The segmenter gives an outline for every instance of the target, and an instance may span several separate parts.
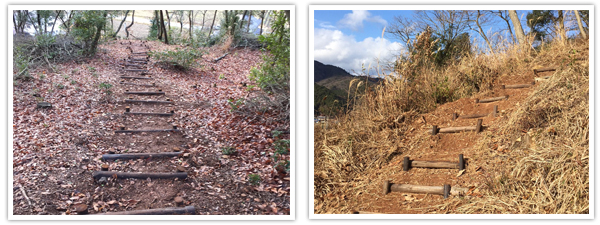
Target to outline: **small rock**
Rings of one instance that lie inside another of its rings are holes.
[[[101,177],[98,181],[99,184],[106,184],[107,182],[107,181],[106,177]]]

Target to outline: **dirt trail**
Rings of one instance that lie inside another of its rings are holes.
[[[253,119],[247,115],[230,112],[227,100],[248,97],[257,93],[239,85],[243,82],[253,84],[247,78],[248,70],[261,61],[259,51],[240,49],[218,63],[213,62],[222,52],[212,51],[200,60],[204,68],[188,72],[174,71],[151,60],[146,67],[149,71],[147,75],[136,72],[125,72],[120,66],[131,52],[125,48],[130,47],[136,52],[149,49],[155,51],[173,50],[176,46],[168,46],[158,42],[119,40],[101,46],[98,55],[83,64],[63,64],[59,72],[38,71],[46,76],[15,87],[14,99],[13,176],[13,213],[17,215],[38,214],[78,214],[75,206],[84,204],[90,214],[176,207],[195,206],[195,214],[289,214],[290,194],[289,174],[279,173],[268,163],[273,153],[270,131],[280,128],[281,124],[273,121]],[[185,179],[117,179],[113,176],[101,181],[91,177],[95,171],[100,171],[103,164],[109,164],[109,171],[123,172],[173,173],[180,169],[189,176]],[[178,157],[106,161],[101,159],[105,153],[152,153],[181,151]],[[179,131],[126,134],[114,133],[123,126],[130,130],[155,129],[172,129],[175,124]],[[53,104],[53,109],[33,109],[37,98],[31,95],[34,91]],[[136,100],[170,100],[174,104],[149,104],[124,102],[130,97]],[[170,116],[124,115],[126,106],[133,112],[175,113]],[[159,88],[166,95],[128,95],[126,91],[157,92]],[[260,174],[261,178],[259,185],[249,184],[247,176],[252,173]],[[231,145],[240,153],[232,155],[223,155],[221,147]],[[121,75],[150,77],[154,80],[119,79]],[[98,88],[101,83],[113,84],[109,94]],[[58,82],[64,83],[64,88],[55,88]],[[184,203],[175,202],[175,197],[181,197]],[[244,151],[253,146],[259,146],[252,151]],[[135,85],[140,84],[149,85],[154,83],[156,87]],[[238,63],[243,65],[235,68],[232,63]]]
[[[386,195],[382,194],[384,181],[389,181],[393,184],[406,184],[442,187],[446,183],[453,187],[471,188],[466,197],[478,197],[478,188],[485,184],[489,178],[486,170],[509,163],[509,160],[502,156],[502,151],[509,146],[495,146],[498,154],[494,153],[496,161],[492,162],[479,160],[483,155],[491,153],[478,150],[476,145],[481,139],[493,137],[498,128],[499,124],[507,122],[507,117],[519,103],[523,101],[537,86],[519,89],[500,89],[500,84],[522,84],[531,83],[535,76],[532,71],[526,74],[506,75],[499,78],[492,91],[481,93],[471,98],[465,98],[439,106],[435,111],[422,115],[426,120],[419,119],[410,125],[411,130],[401,144],[404,151],[393,159],[389,164],[363,177],[356,178],[357,182],[353,188],[342,197],[346,199],[346,205],[341,204],[337,207],[343,212],[350,213],[358,211],[376,213],[407,214],[442,213],[451,211],[454,206],[438,208],[450,199],[463,196],[451,196],[447,200],[441,195],[391,192]],[[408,156],[411,160],[459,162],[459,153],[464,155],[466,166],[464,173],[460,173],[457,169],[411,168],[407,171],[403,171],[403,158]],[[470,126],[476,126],[477,119],[462,119],[452,120],[453,112],[459,115],[489,114],[483,118],[483,129],[482,133],[468,132],[431,134],[432,125],[436,125],[440,128]],[[508,95],[509,99],[488,103],[475,103],[475,98],[484,99]],[[491,114],[497,104],[499,112],[495,118]],[[547,72],[537,76],[545,76],[550,75],[554,72]]]

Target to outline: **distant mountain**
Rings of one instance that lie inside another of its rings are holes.
[[[364,76],[354,76],[348,73],[344,70],[336,66],[329,65],[325,65],[317,61],[314,61],[314,68],[315,82],[314,86],[315,108],[315,113],[323,115],[333,115],[345,111],[344,105],[346,104],[350,82],[355,79],[359,79],[359,82],[354,83],[352,91],[350,91],[350,98],[354,98],[354,95],[364,93],[365,86],[368,86],[372,87],[378,85],[382,79],[378,78],[367,78]],[[363,82],[358,92],[356,92],[356,85],[361,81]],[[367,80],[369,81],[367,85],[363,83]]]
[[[328,78],[340,76],[345,77],[351,77],[353,76],[343,69],[339,67],[331,65],[326,65],[322,63],[315,60],[314,63],[314,82],[318,82],[320,81]]]

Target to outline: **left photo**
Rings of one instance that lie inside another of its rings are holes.
[[[293,177],[293,126],[291,76],[294,6],[134,6],[28,6],[9,6],[9,42],[12,77],[11,91],[12,139],[12,164],[9,168],[9,219],[40,219],[29,215],[99,215],[76,219],[102,219],[117,215],[172,215],[164,218],[174,218],[180,215],[240,215],[236,217],[185,217],[185,219],[268,219],[294,220]],[[51,219],[73,219],[67,216]],[[124,217],[140,219],[145,217]]]

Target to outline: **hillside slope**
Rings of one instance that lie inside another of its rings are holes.
[[[554,44],[536,54],[526,55],[511,55],[496,68],[511,68],[511,72],[499,74],[491,84],[492,88],[438,106],[426,113],[384,111],[380,108],[372,107],[354,111],[339,120],[339,124],[332,124],[328,130],[315,126],[315,194],[314,199],[315,213],[388,213],[392,214],[453,213],[564,213],[577,214],[589,212],[589,54],[587,43],[572,43],[567,45]],[[447,184],[456,189],[462,187],[469,191],[446,198],[440,195],[399,192],[383,193],[383,184],[387,181],[394,184],[408,184],[440,187]],[[458,162],[458,154],[463,154],[466,161],[466,170],[415,168],[403,172],[403,158],[408,157],[413,160]],[[483,129],[480,133],[468,132],[430,134],[434,125],[439,128],[475,126],[477,119],[452,119],[453,112],[459,115],[489,114],[483,118]],[[537,78],[536,85],[519,89],[502,89],[500,85],[529,84]],[[474,99],[485,99],[507,95],[509,99],[488,103],[476,103]],[[535,74],[532,70],[550,66],[557,70]],[[386,103],[387,99],[368,99],[379,104]],[[497,117],[493,117],[492,112],[495,105],[499,110]],[[520,63],[514,63],[513,59],[518,59]]]

